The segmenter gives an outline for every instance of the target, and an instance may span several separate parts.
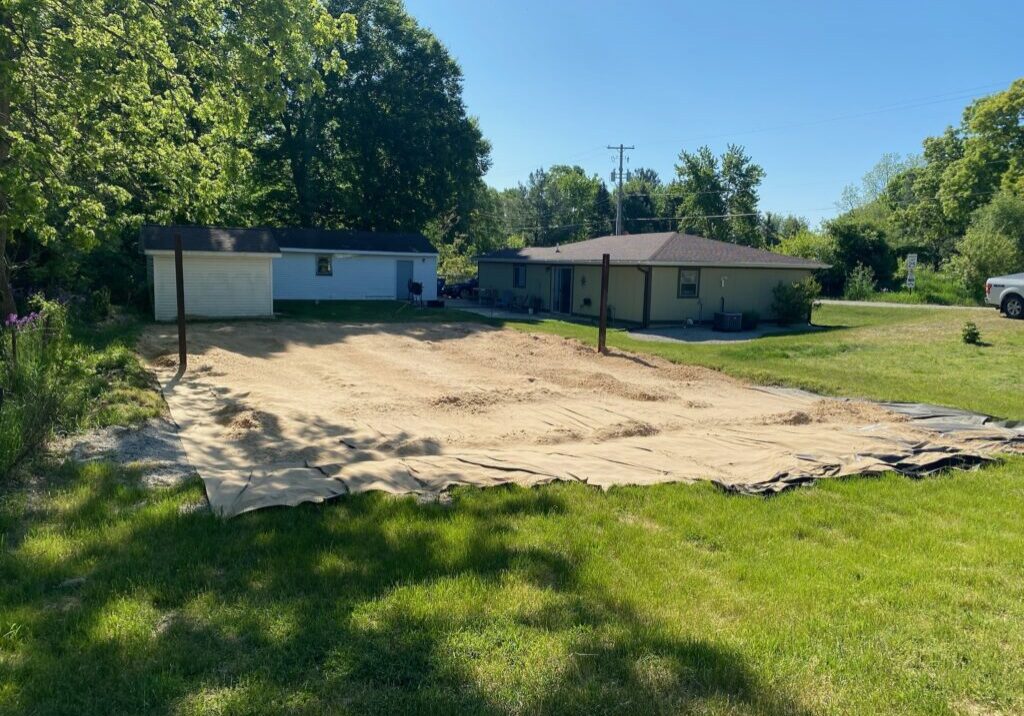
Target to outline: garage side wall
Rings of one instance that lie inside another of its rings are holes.
[[[688,319],[710,321],[714,313],[721,310],[723,297],[726,312],[757,311],[764,320],[773,320],[772,304],[774,300],[773,289],[780,283],[792,283],[802,280],[812,273],[806,270],[788,269],[727,268],[701,267],[699,293],[698,298],[678,298],[678,267],[653,267],[651,320],[657,322],[681,322]]]
[[[230,254],[218,254],[207,256],[183,255],[183,271],[186,315],[215,318],[273,316],[272,256],[242,256]],[[175,320],[177,313],[174,260],[173,256],[153,256],[154,318],[159,321]]]
[[[397,295],[397,260],[407,260],[413,263],[413,280],[424,284],[423,300],[436,299],[437,256],[355,256],[342,254],[283,251],[281,257],[274,261],[274,299],[282,300],[395,300]],[[328,276],[317,276],[317,256],[332,255],[332,274]]]

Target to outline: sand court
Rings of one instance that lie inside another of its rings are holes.
[[[577,481],[600,487],[711,480],[729,489],[754,493],[773,492],[814,479],[895,470],[915,475],[946,466],[976,464],[1019,442],[1022,435],[1008,428],[982,424],[940,433],[918,418],[873,403],[826,399],[794,391],[762,389],[709,370],[627,353],[599,356],[574,340],[468,323],[349,325],[335,323],[278,321],[198,324],[189,327],[189,371],[176,374],[176,334],[174,326],[152,326],[139,345],[157,374],[188,457],[203,479],[213,510],[226,517],[269,506],[292,505],[371,490],[433,498],[454,486],[537,485],[557,481]]]

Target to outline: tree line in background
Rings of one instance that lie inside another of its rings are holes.
[[[948,128],[942,135],[925,139],[921,156],[903,157],[887,153],[859,184],[847,188],[839,204],[842,213],[815,231],[804,231],[782,242],[777,250],[830,263],[835,267],[822,277],[827,291],[859,298],[879,288],[898,289],[906,277],[905,255],[918,254],[928,286],[924,298],[945,302],[978,300],[988,277],[1024,271],[1024,79],[1018,79],[1006,90],[975,101],[964,110],[960,126]]]
[[[461,69],[437,39],[407,14],[401,0],[250,0],[243,6],[229,0],[1,0],[0,19],[0,296],[4,315],[15,311],[15,294],[41,289],[81,292],[105,286],[120,303],[143,297],[144,271],[136,242],[142,223],[289,226],[424,231],[438,247],[446,275],[471,274],[476,254],[506,247],[567,243],[613,232],[619,189],[578,166],[558,165],[536,170],[515,188],[499,190],[484,184],[491,149],[463,103]],[[813,229],[804,218],[760,211],[758,191],[766,172],[739,146],[731,145],[719,156],[707,147],[681,152],[672,177],[642,167],[627,174],[621,194],[625,232],[681,231],[816,259],[834,265],[820,277],[827,293],[838,294],[897,287],[902,277],[899,257],[918,252],[928,269],[965,295],[977,292],[985,276],[1024,268],[1024,79],[1003,92],[973,102],[960,125],[925,141],[921,157],[886,156],[859,184],[843,193],[840,216]]]
[[[784,216],[759,211],[758,187],[766,174],[739,145],[730,145],[720,157],[705,145],[694,152],[681,151],[673,178],[665,182],[654,169],[640,168],[628,172],[622,186],[623,229],[626,234],[679,231],[771,250],[781,241],[809,228],[806,219],[791,215]],[[619,195],[618,186],[609,187],[599,175],[589,175],[580,166],[556,165],[531,172],[526,182],[505,191],[483,186],[461,236],[457,231],[451,241],[441,242],[442,266],[451,274],[472,272],[472,256],[504,247],[546,246],[577,241],[613,233]]]

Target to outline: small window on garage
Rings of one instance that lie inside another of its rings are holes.
[[[697,298],[699,294],[700,273],[700,269],[696,269],[680,268],[678,280],[678,298]]]
[[[526,288],[526,266],[521,264],[513,265],[513,288]]]
[[[331,255],[318,255],[316,258],[316,276],[333,276],[333,264]]]

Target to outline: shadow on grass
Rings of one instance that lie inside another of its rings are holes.
[[[676,637],[678,625],[661,623],[645,605],[625,602],[604,592],[596,579],[584,577],[588,558],[552,537],[524,539],[518,529],[525,522],[538,521],[541,527],[563,518],[568,509],[557,492],[506,489],[485,500],[459,494],[451,508],[369,494],[327,505],[261,512],[223,523],[205,512],[181,512],[179,504],[200,494],[196,484],[146,499],[140,487],[114,469],[94,467],[74,484],[60,514],[38,515],[23,542],[8,547],[1,566],[3,606],[19,617],[21,637],[0,645],[0,678],[16,688],[0,697],[0,710],[42,713],[254,712],[457,713],[650,713],[713,709],[774,714],[800,713],[799,707],[761,682],[739,654],[717,643]],[[61,558],[40,557],[38,543],[56,530],[66,547]],[[67,579],[85,576],[84,583],[68,588]]]

